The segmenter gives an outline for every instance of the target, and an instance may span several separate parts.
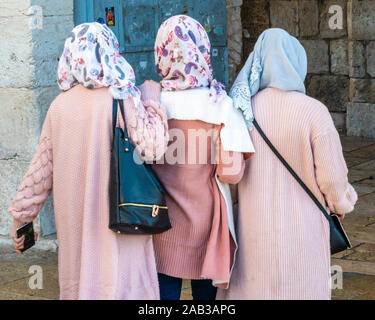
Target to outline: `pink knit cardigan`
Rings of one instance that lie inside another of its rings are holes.
[[[219,290],[217,299],[330,299],[330,254],[328,222],[316,205],[272,152],[255,129],[250,133],[257,152],[247,161],[244,176],[238,187],[239,209],[236,229],[239,248],[229,290]],[[352,186],[348,183],[347,170],[338,133],[326,107],[318,101],[298,92],[288,92],[273,88],[267,88],[258,93],[253,99],[254,115],[264,131],[275,146],[319,200],[323,204],[331,211],[340,214],[351,212],[357,200],[357,195]]]
[[[9,209],[10,214],[21,223],[31,222],[41,209],[52,189],[59,247],[59,279],[61,299],[159,299],[159,293],[153,245],[151,236],[141,236],[119,235],[109,230],[109,198],[108,189],[112,135],[112,98],[107,88],[90,90],[78,85],[58,96],[51,105],[46,118],[36,153],[27,172]],[[147,83],[141,87],[142,99],[146,101],[137,108],[130,99],[125,101],[125,109],[129,134],[132,142],[146,159],[155,159],[165,152],[168,140],[167,125],[165,110],[159,105],[160,93],[160,85]]]

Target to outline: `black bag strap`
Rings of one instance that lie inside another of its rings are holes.
[[[255,127],[263,139],[272,151],[287,169],[297,181],[318,207],[322,212],[323,214],[327,219],[329,222],[331,219],[331,217],[319,201],[306,185],[293,169],[291,167],[278,151],[270,141],[265,134],[255,119],[254,119],[253,123]]]
[[[117,123],[117,119],[118,105],[118,100],[114,99],[113,100],[113,109],[112,122],[113,136],[113,140],[115,136],[115,131]]]
[[[124,123],[124,137],[128,139],[129,139],[128,133],[126,127],[126,121],[124,109],[124,104],[122,99],[119,100],[113,99],[113,116],[112,120],[113,132],[113,138],[115,135],[115,131],[117,123],[118,103],[120,106],[120,110]]]

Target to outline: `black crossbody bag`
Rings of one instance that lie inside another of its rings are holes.
[[[165,191],[152,170],[151,166],[142,162],[131,143],[126,128],[124,105],[122,100],[113,100],[113,142],[111,154],[110,173],[110,186],[109,191],[110,205],[109,228],[117,233],[128,234],[148,235],[161,233],[167,231],[171,228],[165,197]],[[118,110],[118,105],[125,124],[125,129],[116,126]]]
[[[273,145],[267,137],[254,118],[254,125],[257,130],[263,139],[272,151],[287,169],[297,181],[314,202],[323,214],[329,223],[330,231],[330,241],[331,255],[351,248],[351,244],[349,239],[337,215],[328,213],[319,201],[301,179],[296,173],[290,166]]]

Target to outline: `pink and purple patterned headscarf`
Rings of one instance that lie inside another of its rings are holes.
[[[97,23],[85,23],[75,27],[69,37],[66,41],[63,53],[59,61],[58,70],[58,83],[60,88],[65,91],[79,84],[91,89],[105,87],[109,87],[112,95],[115,99],[127,99],[129,96],[133,98],[136,106],[139,106],[140,96],[140,91],[135,85],[135,75],[133,69],[119,52],[119,46],[118,41],[114,33],[105,25]]]
[[[184,15],[177,15],[166,20],[160,27],[156,38],[155,47],[155,61],[158,74],[162,79],[161,84],[163,89],[169,91],[183,90],[192,88],[205,87],[210,87],[210,95],[215,102],[220,101],[226,94],[224,85],[213,78],[213,71],[210,59],[210,53],[211,45],[207,33],[199,22],[188,16]]]

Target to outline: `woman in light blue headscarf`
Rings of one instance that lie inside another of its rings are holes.
[[[239,74],[231,90],[231,96],[236,107],[242,110],[250,131],[252,128],[253,114],[251,102],[251,97],[257,94],[259,91],[268,87],[272,87],[288,91],[292,90],[305,93],[304,81],[307,73],[307,59],[305,50],[297,39],[291,36],[282,29],[275,28],[267,30],[261,34],[254,48],[254,50],[249,56],[244,67]]]
[[[280,29],[269,29],[262,33],[244,67],[238,76],[231,91],[235,106],[243,112],[257,153],[247,160],[244,177],[238,186],[239,208],[237,223],[237,233],[239,249],[229,290],[219,290],[217,299],[330,299],[330,247],[328,222],[316,205],[266,144],[257,130],[253,129],[254,117],[272,143],[327,210],[336,213],[342,218],[353,209],[357,196],[347,178],[347,170],[338,133],[326,107],[318,101],[306,95],[304,83],[307,70],[307,60],[305,50],[297,39]]]

